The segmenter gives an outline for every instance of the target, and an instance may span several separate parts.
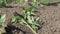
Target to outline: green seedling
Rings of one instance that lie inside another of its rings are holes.
[[[14,16],[12,19],[12,22],[17,23],[19,23],[28,27],[29,27],[34,34],[38,34],[36,31],[37,27],[38,29],[39,23],[39,17],[35,18],[35,14],[34,13],[36,9],[36,6],[38,6],[38,1],[36,0],[30,0],[30,4],[32,5],[23,7],[23,15],[20,15],[17,13],[14,14],[16,15],[17,14],[17,16]]]
[[[40,6],[40,0],[29,0],[29,5],[30,5],[36,8]]]
[[[17,2],[24,3],[26,1],[24,0],[16,0]]]
[[[12,22],[19,23],[26,26],[30,28],[34,34],[37,34],[36,30],[38,27],[36,26],[39,26],[39,16],[38,18],[34,18],[35,16],[34,12],[36,8],[35,8],[31,6],[26,6],[28,7],[24,7],[23,10],[23,15],[18,16],[20,15],[16,16],[15,16],[12,18]],[[18,13],[14,14],[16,15]]]
[[[0,15],[0,23],[1,27],[2,25],[6,18],[5,19],[6,15]]]
[[[39,26],[39,16],[38,18],[34,18],[34,14],[32,8],[30,7],[26,8],[25,8],[23,12],[24,16],[23,14],[21,18],[21,16],[16,16],[12,18],[12,22],[19,23],[26,26],[30,28],[34,34],[37,34],[36,30],[38,27],[36,26]]]
[[[0,34],[1,34],[1,29],[6,18],[6,17],[5,13],[4,15],[0,15]]]

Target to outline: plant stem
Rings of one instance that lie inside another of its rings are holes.
[[[24,21],[27,25],[25,26],[29,27],[34,34],[38,34],[34,31],[36,30],[33,30],[29,24],[24,20],[23,23]]]
[[[27,25],[31,30],[34,34],[37,34],[28,24]]]

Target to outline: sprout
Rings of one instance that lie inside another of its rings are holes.
[[[20,17],[18,13],[14,14],[14,15],[18,14],[18,15],[13,17],[12,20],[12,22],[17,23],[19,23],[28,27],[29,27],[34,34],[38,34],[36,31],[36,30],[38,27],[36,26],[39,26],[39,16],[38,18],[34,18],[35,16],[34,11],[35,13],[36,7],[38,5],[36,0],[30,0],[30,5],[32,3],[32,7],[31,5],[29,6],[27,6],[23,7],[23,13],[22,18],[20,14]],[[37,4],[36,5],[34,4]]]
[[[2,26],[4,25],[2,25],[4,22],[6,18],[6,15],[5,14],[3,15],[0,14],[0,34],[2,33]]]
[[[6,17],[5,13],[4,15],[0,15],[0,25],[1,27],[4,22],[6,18]]]

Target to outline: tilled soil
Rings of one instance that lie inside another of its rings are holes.
[[[38,32],[38,34],[60,34],[60,5],[57,6],[45,6],[39,9],[36,13],[40,17],[41,21],[40,23],[42,23],[42,28]],[[19,8],[0,8],[0,11],[1,13],[5,13],[7,15],[7,21],[8,21],[8,19],[10,19],[13,16],[13,14],[15,11],[21,14],[22,14],[22,9]],[[24,26],[20,27],[23,28],[22,30],[24,31],[25,30],[25,31],[29,31],[30,33],[27,32],[29,34],[32,34],[32,32],[30,32],[29,28],[26,27],[24,28]],[[6,24],[7,22],[5,23]],[[26,28],[26,30],[25,29]],[[18,25],[19,26],[19,25]]]
[[[6,20],[3,25],[4,25],[5,28],[4,28],[6,32],[3,32],[3,34],[33,34],[31,30],[27,27],[18,23],[12,23],[12,25],[10,21],[14,14],[14,12],[16,12],[20,14],[22,14],[22,9],[16,8],[0,8],[0,13],[5,14],[6,14]],[[3,29],[3,31],[4,31],[4,30]]]
[[[45,6],[45,7],[39,10],[37,14],[39,15],[41,20],[42,20],[43,25],[39,32],[39,34],[60,34],[60,6]]]

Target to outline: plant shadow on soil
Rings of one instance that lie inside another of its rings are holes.
[[[13,34],[16,33],[11,31],[18,30],[16,31],[17,33],[18,34],[19,34],[20,31],[24,33],[22,34],[26,34],[26,32],[19,28],[12,25],[7,25],[9,26],[5,27],[5,31],[7,32],[1,34]]]
[[[54,2],[50,3],[46,3],[48,4],[40,3],[47,6],[58,6],[59,3],[60,5],[60,2]]]

